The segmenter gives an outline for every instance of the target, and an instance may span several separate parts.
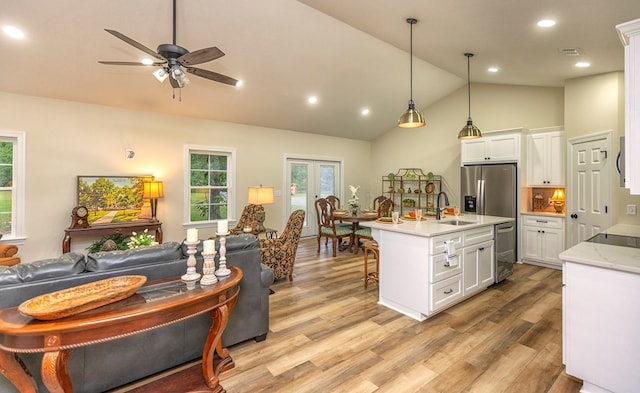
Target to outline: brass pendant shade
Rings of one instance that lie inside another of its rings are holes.
[[[410,29],[410,98],[408,108],[401,116],[398,121],[398,127],[405,128],[414,128],[421,127],[425,125],[425,121],[423,116],[420,112],[415,109],[415,105],[412,96],[412,64],[413,56],[412,52],[413,44],[412,33],[413,25],[417,23],[417,19],[413,18],[409,18],[405,21],[410,24],[411,28]]]
[[[458,134],[458,139],[474,139],[482,137],[481,131],[474,125],[471,117],[471,113],[470,109],[471,105],[470,80],[470,58],[474,56],[474,54],[470,53],[463,54],[467,57],[468,69],[467,77],[468,83],[468,117],[466,125],[462,128]]]

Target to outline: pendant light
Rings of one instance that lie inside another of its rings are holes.
[[[458,135],[458,139],[473,139],[482,137],[480,130],[474,125],[472,121],[470,108],[471,108],[470,78],[470,58],[475,55],[472,53],[466,53],[464,54],[467,58],[468,68],[467,78],[468,82],[468,108],[469,112],[468,116],[467,123],[460,131]]]
[[[412,64],[413,56],[412,52],[413,44],[413,40],[412,33],[413,25],[417,23],[417,19],[413,18],[409,18],[405,20],[410,24],[410,98],[407,111],[403,113],[398,121],[398,127],[405,128],[412,128],[421,127],[425,125],[425,123],[423,115],[415,109],[415,105],[412,96]]]

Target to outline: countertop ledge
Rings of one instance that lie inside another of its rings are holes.
[[[424,237],[432,237],[444,234],[458,232],[481,227],[515,221],[515,218],[465,214],[457,220],[467,222],[472,222],[471,224],[456,226],[457,225],[446,224],[446,222],[456,221],[455,217],[451,218],[447,217],[439,221],[433,219],[429,219],[417,222],[401,219],[402,223],[397,224],[381,223],[374,221],[361,222],[360,226],[389,231]]]
[[[526,211],[522,211],[521,214],[526,215],[544,216],[555,217],[564,218],[566,217],[564,213],[561,214],[553,212],[538,212]]]
[[[603,268],[616,270],[638,274],[640,274],[640,248],[617,246],[587,242],[582,242],[558,254],[561,260],[565,261],[579,263]],[[625,224],[618,224],[606,229],[603,233],[626,236],[640,237],[640,226]]]

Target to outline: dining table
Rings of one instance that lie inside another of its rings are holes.
[[[350,213],[346,211],[341,211],[337,210],[333,212],[335,220],[338,220],[342,222],[352,223],[352,231],[355,233],[359,228],[359,224],[360,222],[377,220],[378,216],[378,213],[374,211],[370,212],[366,211],[358,211],[355,215]],[[347,248],[347,246],[341,244],[340,247],[340,252]],[[353,245],[353,238],[348,246],[350,250],[350,252]]]

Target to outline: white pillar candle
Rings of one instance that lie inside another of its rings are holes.
[[[198,229],[196,228],[189,228],[187,231],[187,242],[197,242],[198,240]]]
[[[228,231],[228,221],[226,220],[219,220],[217,226],[217,232],[221,234],[226,234]]]
[[[203,241],[203,254],[205,254],[209,255],[214,253],[215,251],[215,240],[211,239],[210,239]]]

